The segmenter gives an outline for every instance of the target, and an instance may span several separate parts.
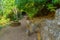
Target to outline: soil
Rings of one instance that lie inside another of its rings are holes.
[[[0,36],[0,40],[36,40],[36,34],[34,34],[30,36],[27,35],[24,30],[21,29],[21,27],[8,27],[4,29],[3,28],[4,32],[2,36]],[[5,29],[6,29],[6,30],[5,31]],[[2,32],[3,32],[3,31],[2,30]]]

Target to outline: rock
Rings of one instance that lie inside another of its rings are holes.
[[[59,37],[60,33],[60,29],[56,23],[56,21],[54,20],[45,20],[45,22],[41,24],[44,24],[40,26],[42,26],[40,30],[42,31],[40,31],[41,33],[42,40],[60,40],[60,35]]]
[[[37,21],[36,19],[34,22],[32,22],[29,20],[28,21],[25,21],[25,20],[20,22],[23,22],[22,25],[25,26],[23,25],[26,22],[26,24],[28,24],[31,29],[32,32],[35,32],[35,30],[39,28],[39,30],[36,31],[40,31],[40,34],[41,34],[41,40],[60,40],[60,27],[59,26],[60,25],[60,9],[57,9],[55,14],[55,19],[52,20],[49,20],[49,19],[42,19],[42,20],[41,19]],[[30,30],[29,29],[27,29],[27,33],[29,31],[30,34]],[[41,21],[40,20],[41,20]],[[25,22],[24,21],[25,21]]]
[[[58,17],[60,16],[60,8],[56,10],[56,12],[55,16]]]
[[[57,8],[55,15],[55,19],[57,20],[57,24],[60,25],[60,7],[58,10]]]
[[[19,22],[11,22],[11,24],[9,24],[13,27],[16,27],[21,25],[21,23]]]
[[[60,25],[60,22],[56,23],[59,25]]]
[[[44,19],[43,18],[41,22],[39,21],[35,21],[35,22],[30,24],[30,27],[33,29],[30,31],[35,32],[38,27],[40,29],[38,30],[36,31],[40,31],[41,37],[42,40],[60,40],[60,26],[59,28],[58,24],[60,24],[59,22],[57,25],[57,23],[56,19],[52,20]]]

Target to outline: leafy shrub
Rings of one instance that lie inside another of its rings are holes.
[[[7,19],[7,15],[10,13],[11,9],[13,9],[15,5],[14,2],[14,0],[8,0],[10,1],[6,0],[0,0],[0,18],[1,16],[0,21],[0,25],[5,26],[7,23],[8,25],[8,23],[10,19],[8,17]]]
[[[33,18],[35,14],[36,15],[39,10],[41,13],[38,15],[43,14],[43,12],[41,12],[42,9],[46,8],[46,10],[49,10],[49,11],[55,11],[55,10],[58,7],[54,5],[59,4],[60,5],[60,0],[10,0],[8,1],[8,0],[2,0],[0,1],[0,22],[2,19],[6,20],[9,19],[9,20],[13,20],[14,22],[16,20],[18,21],[19,20],[19,17],[18,16],[20,16],[21,17],[22,16],[21,13],[18,12],[15,12],[16,10],[19,10],[20,12],[23,12],[23,11],[26,12],[27,14],[30,18]],[[14,10],[14,8],[18,8]],[[12,10],[14,10],[12,14]],[[8,16],[11,16],[11,17],[8,17]],[[3,18],[2,18],[3,17]],[[5,18],[5,19],[4,19]],[[7,23],[7,22],[6,22]]]
[[[60,0],[52,0],[52,3],[55,4],[60,4]]]

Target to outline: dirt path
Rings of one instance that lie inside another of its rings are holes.
[[[33,35],[29,37],[25,34],[25,30],[24,32],[20,27],[11,27],[7,28],[7,29],[4,33],[0,38],[0,40],[36,40],[36,34]]]

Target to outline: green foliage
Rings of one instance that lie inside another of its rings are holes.
[[[51,2],[48,1],[48,0],[0,0],[0,20],[1,22],[0,23],[4,21],[2,21],[2,18],[3,20],[8,20],[8,21],[5,21],[5,24],[10,21],[9,20],[12,20],[15,21],[16,19],[17,21],[20,20],[19,18],[21,18],[22,16],[21,13],[23,11],[26,12],[30,18],[33,18],[35,14],[36,15],[39,10],[41,11],[43,8],[46,8],[47,10],[49,10],[49,11],[55,11],[56,8],[56,6],[54,6],[55,4],[60,4],[60,0],[51,0]],[[20,12],[18,12],[18,9]],[[41,14],[43,14],[42,12]],[[8,20],[8,19],[10,19]],[[16,9],[15,8],[16,8]],[[17,11],[17,12],[16,11]],[[9,17],[8,16],[9,16]]]
[[[7,19],[4,17],[2,17],[0,21],[0,26],[4,26],[8,24],[9,23],[9,19]]]
[[[51,11],[55,11],[56,7],[52,4],[47,4],[47,9]]]
[[[35,14],[36,14],[39,9],[39,8],[43,7],[42,4],[43,6],[46,2],[46,0],[16,0],[15,3],[16,1],[17,8],[21,9],[20,10],[21,12],[21,10],[26,12],[31,19]]]
[[[52,3],[56,4],[60,4],[60,0],[52,0]]]
[[[0,25],[4,26],[5,25],[9,22],[9,18],[7,18],[7,16],[10,12],[12,8],[13,9],[15,5],[14,1],[15,3],[15,0],[8,0],[10,1],[6,0],[1,0],[0,3],[1,7],[0,5],[0,15],[1,13],[0,18],[1,16],[0,21]]]
[[[53,5],[55,4],[59,3],[58,4],[60,3],[59,0],[51,0],[51,2],[50,2],[47,0],[15,0],[17,7],[18,9],[19,7],[20,11],[25,11],[31,19],[38,11],[43,9],[44,7],[44,6],[48,9],[46,10],[55,11],[56,7]],[[42,12],[42,14],[43,14],[43,13]]]
[[[11,9],[15,8],[14,7],[14,0],[8,0],[10,1],[6,0],[2,0],[2,4],[3,10],[2,10],[4,15],[3,16],[9,15],[7,14],[10,13]]]
[[[21,19],[22,17],[21,12],[17,11],[19,12],[15,13],[12,11],[11,10],[10,14],[8,14],[7,18],[10,18],[10,21],[17,21]]]

